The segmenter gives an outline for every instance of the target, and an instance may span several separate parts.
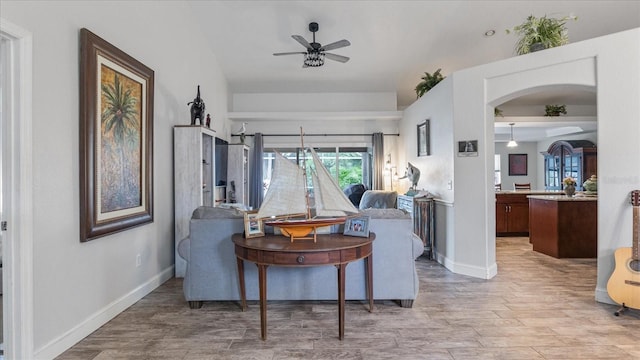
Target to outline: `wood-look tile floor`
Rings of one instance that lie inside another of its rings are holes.
[[[489,281],[453,274],[438,264],[422,257],[417,260],[420,293],[412,308],[402,308],[392,301],[377,302],[374,313],[368,313],[365,302],[347,302],[345,340],[338,341],[337,306],[335,302],[269,302],[268,307],[268,340],[260,341],[260,317],[257,302],[250,302],[248,311],[243,313],[236,302],[206,302],[201,309],[191,310],[183,299],[181,279],[172,279],[132,306],[57,358],[61,360],[84,359],[182,359],[186,360],[247,359],[502,359],[640,359],[640,314],[635,310],[617,317],[612,314],[618,307],[595,302],[596,259],[557,259],[532,251],[527,238],[497,238],[498,275]]]

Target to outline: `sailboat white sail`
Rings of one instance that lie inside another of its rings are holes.
[[[263,202],[256,216],[258,218],[264,218],[287,215],[298,214],[307,214],[306,187],[304,173],[302,169],[276,151],[274,169],[271,181]]]
[[[344,194],[323,164],[314,150],[310,149],[315,169],[312,173],[316,216],[310,219],[309,203],[306,185],[306,171],[276,152],[274,168],[270,185],[264,200],[256,216],[258,218],[284,217],[304,214],[306,219],[267,220],[264,224],[279,227],[284,235],[291,236],[291,242],[295,239],[316,239],[316,229],[325,226],[344,223],[347,215],[359,213],[358,211]],[[305,237],[312,231],[314,237]]]
[[[324,166],[313,148],[310,148],[315,169],[315,173],[311,174],[314,186],[314,195],[316,216],[320,217],[325,216],[343,216],[358,213],[358,211],[353,205],[340,188],[332,176]]]

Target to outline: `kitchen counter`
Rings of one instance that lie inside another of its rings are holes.
[[[597,201],[597,196],[589,196],[578,194],[574,195],[573,197],[569,197],[563,194],[561,195],[532,195],[526,196],[530,199],[544,200],[553,201]]]
[[[530,224],[529,235],[534,250],[558,258],[595,258],[597,254],[597,197],[578,195],[571,197],[564,195],[529,195],[529,220]]]
[[[563,194],[565,193],[561,190],[499,190],[495,192],[497,193],[495,194],[510,194],[531,195],[552,195],[556,194],[558,195]]]

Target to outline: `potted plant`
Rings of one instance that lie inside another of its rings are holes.
[[[508,34],[512,31],[521,36],[515,46],[515,50],[518,55],[522,55],[531,52],[563,45],[568,43],[568,37],[567,30],[565,25],[568,20],[577,20],[577,17],[572,16],[568,16],[560,18],[547,17],[546,15],[538,18],[530,14],[522,24],[515,26],[512,30],[506,29]]]
[[[504,111],[496,107],[495,109],[494,107],[494,117],[504,117],[503,112]]]
[[[441,69],[437,69],[432,75],[425,71],[425,76],[420,79],[424,80],[418,84],[415,89],[418,99],[422,96],[427,92],[434,87],[441,81],[445,78],[440,73]]]
[[[560,116],[560,114],[566,115],[567,113],[566,109],[566,105],[545,105],[545,116]]]

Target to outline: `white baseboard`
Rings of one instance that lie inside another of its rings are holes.
[[[454,273],[483,279],[490,279],[497,275],[497,264],[495,263],[487,268],[464,264],[457,263],[452,261],[448,258],[438,253],[436,257],[438,262]]]
[[[615,305],[619,305],[610,298],[606,289],[607,288],[601,288],[597,287],[595,291],[595,300],[598,302]]]
[[[173,277],[174,273],[174,267],[173,265],[160,273],[123,296],[99,310],[82,322],[62,335],[41,347],[35,351],[35,359],[44,360],[53,359],[65,351],[109,321],[126,309],[138,301],[165,282]]]

